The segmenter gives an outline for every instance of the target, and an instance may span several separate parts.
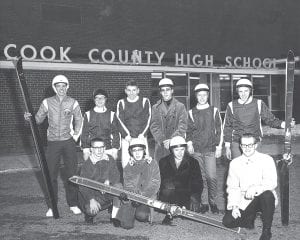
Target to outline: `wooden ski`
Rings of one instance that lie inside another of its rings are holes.
[[[289,166],[292,162],[291,147],[291,125],[293,109],[293,98],[294,84],[294,80],[295,60],[293,52],[290,50],[288,53],[286,63],[286,71],[285,94],[285,120],[286,126],[285,124],[284,147],[284,152],[283,157],[281,161],[279,161],[280,185],[281,214],[281,220],[283,225],[289,225]]]
[[[33,109],[28,91],[27,85],[23,71],[22,58],[18,58],[17,60],[13,60],[13,64],[14,64],[18,79],[19,86],[20,86],[23,98],[25,104],[26,112],[31,113],[32,117],[30,117],[29,124],[30,122],[30,127],[34,142],[38,160],[39,164],[42,174],[46,189],[46,193],[50,200],[51,208],[53,212],[53,216],[55,219],[59,218],[59,215],[56,201],[54,196],[54,192],[51,181],[45,155],[37,125],[36,121],[34,116],[35,116]]]
[[[169,212],[173,205],[156,200],[134,193],[115,187],[104,184],[90,179],[77,176],[74,176],[68,179],[74,183],[80,185],[90,188],[113,195],[118,197],[121,193],[125,193],[127,195],[128,199],[136,202],[144,204],[150,207],[158,209]],[[203,215],[189,210],[184,209],[178,206],[175,206],[176,208],[175,214],[177,215],[203,223],[232,232],[239,233],[240,228],[233,228],[233,229],[225,227],[222,222],[212,218]]]

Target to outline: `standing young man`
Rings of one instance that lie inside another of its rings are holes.
[[[159,195],[159,200],[180,206],[180,207],[184,207],[193,211],[198,212],[200,211],[201,196],[203,188],[203,181],[199,164],[197,160],[193,158],[188,154],[186,154],[186,149],[187,145],[185,139],[180,136],[174,136],[170,141],[170,148],[171,154],[165,157],[160,160],[159,165],[161,177],[161,183]],[[168,212],[162,223],[168,225],[172,224],[172,215]]]
[[[175,136],[180,136],[184,137],[186,133],[187,127],[187,118],[188,118],[185,106],[183,104],[173,97],[174,91],[174,84],[172,80],[167,78],[164,78],[159,81],[159,86],[161,98],[152,108],[152,117],[150,126],[150,130],[154,138],[155,142],[155,147],[154,160],[158,161],[165,156],[169,155],[169,149],[170,139]]]
[[[273,158],[268,155],[260,153],[256,151],[257,146],[256,137],[254,134],[246,134],[241,135],[240,146],[243,152],[243,154],[230,162],[229,172],[227,180],[227,189],[228,197],[227,210],[223,219],[224,226],[231,228],[239,227],[254,228],[254,222],[257,212],[262,212],[263,230],[259,240],[267,240],[271,239],[271,229],[275,207],[275,203],[277,200],[275,189],[277,186],[277,173],[275,164]]]
[[[226,151],[226,155],[229,160],[233,159],[241,155],[241,152],[239,144],[239,140],[241,136],[245,133],[253,133],[254,137],[255,137],[257,142],[261,141],[263,135],[261,121],[262,120],[269,126],[275,128],[285,128],[285,122],[280,120],[273,115],[263,101],[259,99],[253,98],[252,94],[253,86],[250,80],[246,79],[240,79],[235,86],[239,96],[239,99],[233,101],[228,104],[224,121],[224,138]],[[292,121],[292,125],[296,124]]]
[[[44,99],[35,117],[37,124],[42,123],[48,116],[48,122],[47,139],[48,141],[46,153],[46,159],[54,192],[56,203],[58,199],[58,185],[57,180],[59,169],[61,156],[63,156],[67,179],[76,174],[78,161],[77,160],[76,147],[75,142],[78,140],[82,123],[82,114],[78,102],[74,99],[66,95],[69,87],[69,80],[63,75],[56,75],[52,81],[52,87],[56,95],[52,97]],[[75,214],[80,214],[81,212],[77,205],[77,186],[67,180],[66,186],[65,184],[67,203],[70,207],[70,210]],[[53,213],[51,208],[49,208],[46,214],[47,217],[52,217]],[[24,116],[27,121],[31,115],[30,113],[25,113]],[[75,129],[70,128],[74,119]],[[50,206],[50,202],[47,198],[47,205]]]
[[[103,183],[109,185],[120,185],[120,174],[117,167],[116,161],[109,155],[105,153],[105,140],[100,138],[95,138],[90,140],[90,151],[91,153],[88,158],[83,164],[81,168],[80,176],[86,178]],[[79,202],[85,216],[85,223],[92,224],[95,216],[101,211],[106,209],[111,206],[113,200],[114,204],[112,211],[112,219],[114,219],[118,210],[119,206],[119,199],[108,194],[83,186],[79,186]]]
[[[122,154],[122,167],[125,168],[128,163],[130,157],[128,151],[129,144],[132,138],[139,138],[144,139],[146,146],[146,150],[148,154],[147,134],[150,122],[151,116],[151,107],[149,99],[144,97],[139,97],[139,89],[137,84],[135,80],[131,80],[126,83],[125,92],[127,97],[118,101],[117,106],[117,110],[116,115],[119,121],[119,130],[121,134]]]
[[[108,96],[107,92],[102,89],[98,89],[93,92],[93,96],[95,107],[84,114],[83,124],[81,138],[81,143],[83,150],[83,154],[84,160],[87,160],[90,154],[90,143],[91,139],[96,138],[101,138],[104,140],[106,149],[105,152],[110,155],[116,160],[118,155],[118,151],[120,148],[120,139],[117,120],[114,112],[106,109],[106,103]]]
[[[129,150],[130,158],[129,162],[123,170],[124,185],[124,189],[144,196],[153,199],[157,199],[157,194],[159,190],[160,184],[160,173],[158,163],[150,157],[146,155],[146,144],[143,139],[139,138],[134,138],[130,142]],[[120,226],[127,229],[133,228],[135,219],[142,222],[146,222],[151,220],[151,214],[150,207],[133,201],[128,201],[126,194],[122,194],[120,198],[123,200],[123,205],[122,203],[117,216],[120,222]]]
[[[207,212],[210,206],[212,213],[220,213],[216,203],[217,193],[217,183],[216,162],[216,158],[220,157],[222,153],[222,121],[218,109],[209,105],[208,101],[209,97],[209,88],[207,84],[198,84],[194,90],[197,100],[197,104],[193,109],[189,110],[189,114],[187,136],[188,151],[194,158],[198,160],[201,170],[204,182],[204,191],[201,200],[202,205],[200,209],[201,213]],[[208,200],[209,206],[207,203]]]

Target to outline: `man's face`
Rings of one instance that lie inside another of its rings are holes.
[[[253,137],[242,137],[240,146],[241,146],[242,151],[245,156],[248,157],[252,156],[254,153],[257,147],[257,143],[256,145],[255,140]]]
[[[67,92],[67,84],[65,83],[59,83],[55,84],[56,91],[58,96],[65,96]]]
[[[241,100],[244,102],[248,100],[250,93],[250,88],[246,87],[239,87],[238,90],[238,94]]]
[[[98,94],[100,95],[96,95],[94,99],[95,105],[98,107],[104,107],[106,103],[106,97],[104,95]]]
[[[173,151],[174,157],[178,160],[182,160],[184,156],[185,150],[187,148],[183,147],[175,147],[174,149],[173,147]]]
[[[132,152],[133,158],[137,161],[139,161],[143,159],[144,155],[144,149],[141,147],[135,147],[131,149],[131,154]]]
[[[162,87],[161,86],[160,91],[163,101],[167,101],[171,100],[171,99],[173,95],[173,88],[172,88],[168,86],[164,86],[166,87]]]
[[[207,103],[208,99],[208,92],[206,91],[200,91],[196,93],[197,100],[200,105],[203,105]]]
[[[105,147],[104,142],[100,141],[95,141],[97,142],[93,142],[91,148],[91,152],[94,157],[101,159],[104,153],[105,149]]]
[[[127,96],[130,100],[133,100],[138,96],[139,92],[139,88],[136,86],[128,86],[125,88],[125,92]]]

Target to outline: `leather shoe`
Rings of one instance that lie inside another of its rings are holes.
[[[111,218],[110,220],[114,227],[118,227],[117,228],[121,226],[121,224],[120,220],[119,220],[115,218]]]
[[[215,214],[219,214],[219,210],[216,204],[211,204],[213,205],[210,205],[211,212]]]
[[[171,215],[167,214],[163,220],[162,223],[164,225],[171,225],[172,223],[173,217]]]
[[[267,229],[263,229],[262,233],[259,239],[260,240],[270,240],[272,236],[271,230],[268,228]]]
[[[205,213],[209,211],[209,205],[207,204],[201,204],[200,209],[200,213],[204,214]]]
[[[92,224],[95,222],[93,221],[94,217],[92,216],[91,216],[85,214],[85,223],[93,225]]]

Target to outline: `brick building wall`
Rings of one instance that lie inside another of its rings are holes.
[[[151,77],[150,73],[132,73],[94,72],[73,72],[67,71],[65,72],[26,70],[25,75],[33,108],[36,113],[43,99],[53,95],[54,93],[51,87],[51,82],[53,77],[58,74],[65,74],[68,78],[70,82],[70,87],[67,94],[78,100],[83,113],[92,107],[93,103],[91,97],[93,91],[97,88],[102,88],[108,91],[109,96],[107,104],[109,109],[115,110],[117,101],[124,96],[124,90],[125,84],[129,79],[134,79],[138,82],[140,89],[140,95],[149,97],[151,93]],[[20,89],[17,82],[15,71],[6,69],[0,69],[0,81],[1,85],[0,92],[1,99],[0,106],[0,154],[15,153],[30,153],[33,149],[32,139],[29,124],[25,122],[23,116],[25,109],[23,100]],[[47,120],[40,127],[40,133],[45,144],[46,142],[46,136]]]

